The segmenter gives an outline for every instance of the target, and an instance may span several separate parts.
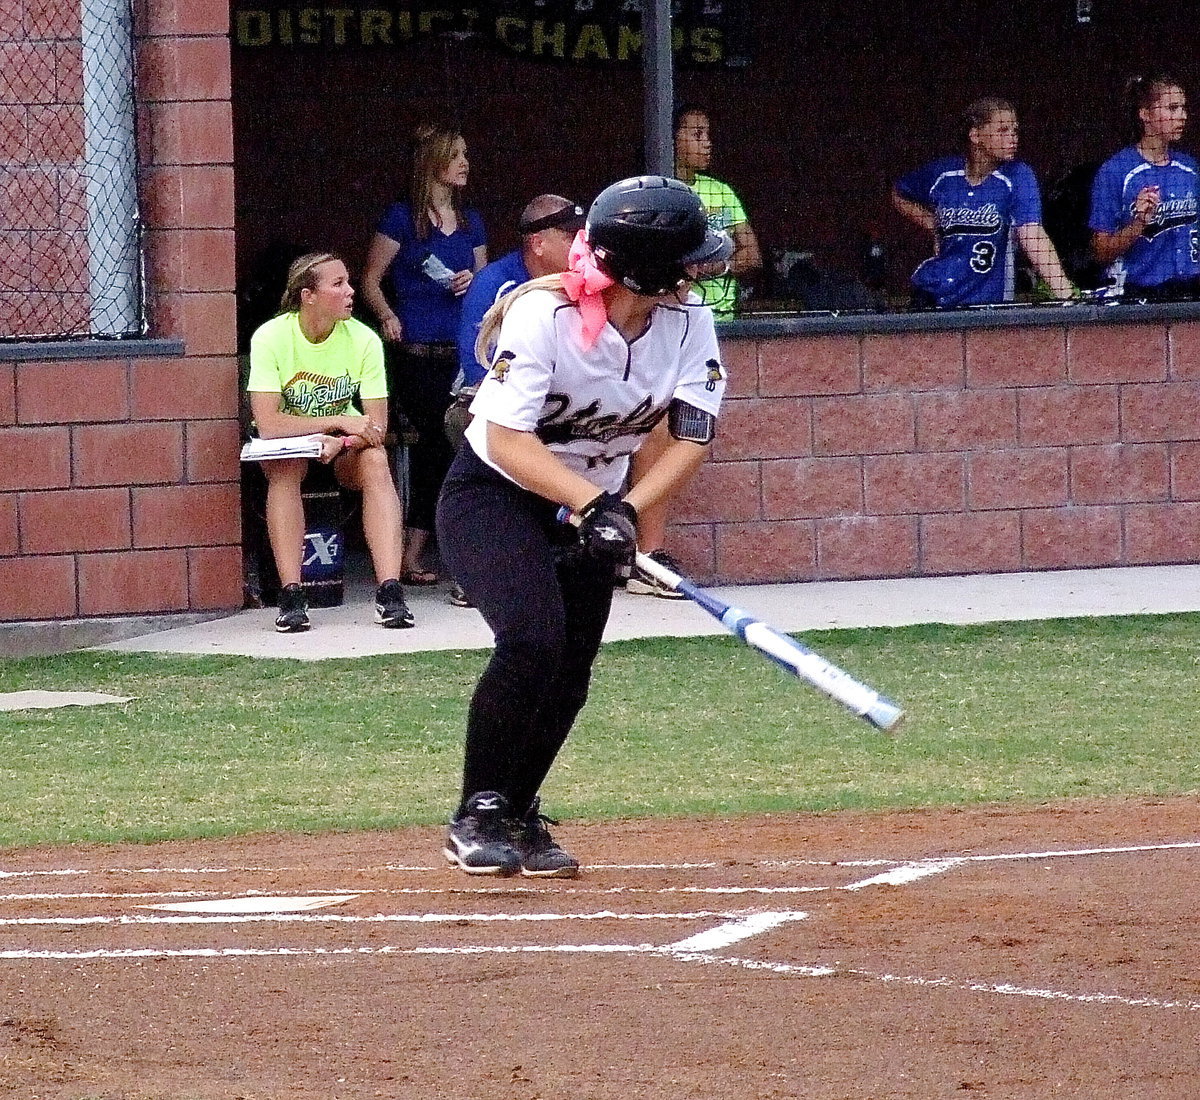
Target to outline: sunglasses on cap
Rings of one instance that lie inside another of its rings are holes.
[[[518,225],[518,230],[523,236],[552,228],[556,228],[571,232],[575,232],[584,227],[586,219],[584,209],[577,204],[570,204],[541,217],[529,220],[521,219]]]

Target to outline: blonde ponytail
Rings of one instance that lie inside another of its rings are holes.
[[[492,355],[495,349],[498,332],[507,313],[515,301],[526,293],[533,290],[544,289],[563,293],[562,274],[555,273],[530,280],[496,301],[489,309],[482,319],[474,350],[477,362],[486,369],[490,369]]]
[[[340,256],[332,252],[311,252],[298,257],[290,266],[287,274],[286,283],[277,315],[297,311],[301,308],[303,290],[316,290],[320,284],[320,275],[317,269],[324,264],[343,260]]]

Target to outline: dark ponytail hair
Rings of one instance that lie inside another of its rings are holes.
[[[1182,88],[1180,82],[1173,75],[1161,72],[1148,75],[1136,75],[1127,80],[1123,88],[1122,103],[1123,123],[1126,130],[1126,135],[1133,143],[1138,141],[1144,136],[1144,125],[1140,117],[1140,111],[1152,105],[1157,98],[1168,88]]]

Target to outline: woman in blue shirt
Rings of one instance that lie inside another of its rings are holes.
[[[393,399],[420,436],[409,452],[410,487],[404,565],[405,584],[436,584],[437,574],[426,569],[421,559],[433,527],[437,494],[454,453],[441,428],[457,366],[456,344],[463,297],[475,274],[487,263],[486,237],[479,213],[461,202],[469,171],[465,139],[454,127],[426,124],[415,131],[409,201],[395,203],[384,213],[369,249],[363,276],[363,297],[379,320],[383,341],[399,348],[389,382]]]
[[[1169,76],[1135,77],[1125,88],[1134,142],[1101,165],[1093,184],[1090,223],[1093,253],[1098,263],[1110,265],[1110,274],[1123,277],[1124,300],[1167,300],[1196,297],[1200,292],[1200,245],[1197,222],[1197,161],[1172,147],[1181,137],[1187,121],[1186,97],[1178,82]]]
[[[1040,190],[1031,167],[1016,158],[1019,125],[1011,103],[996,97],[984,97],[971,104],[963,115],[967,152],[938,159],[904,176],[893,188],[892,203],[898,211],[934,236],[935,254],[917,267],[912,277],[915,305],[942,308],[999,303],[1014,297],[1013,236],[1056,298],[1069,298],[1074,290],[1062,269],[1055,248],[1042,227]]]

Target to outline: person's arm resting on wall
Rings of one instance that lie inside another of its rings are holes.
[[[1016,235],[1021,248],[1029,258],[1036,272],[1047,284],[1056,298],[1063,300],[1071,298],[1075,294],[1075,289],[1063,270],[1054,245],[1041,224],[1036,222],[1015,227]]]
[[[735,277],[746,277],[762,269],[762,259],[761,250],[756,236],[748,221],[733,225],[730,232],[733,241],[734,249],[729,266],[729,273]]]
[[[936,236],[936,221],[932,210],[921,204],[902,195],[897,187],[893,187],[891,194],[891,201],[894,208],[920,228],[925,230]]]

